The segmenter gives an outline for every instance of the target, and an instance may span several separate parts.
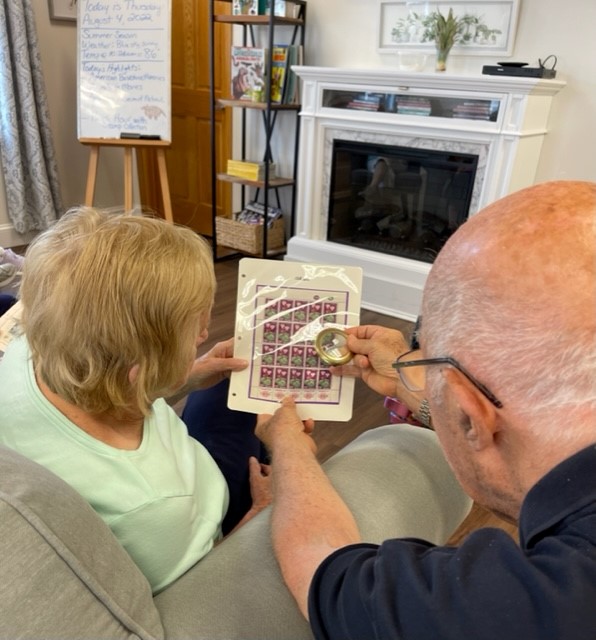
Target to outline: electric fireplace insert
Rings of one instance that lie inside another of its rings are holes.
[[[394,146],[353,141],[334,140],[333,144],[327,237],[329,241],[431,263],[448,238],[468,217],[478,162],[478,155],[440,150]]]

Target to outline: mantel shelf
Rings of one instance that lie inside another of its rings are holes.
[[[553,96],[566,86],[566,82],[561,80],[524,77],[484,75],[483,74],[465,75],[450,73],[435,73],[399,71],[391,67],[375,68],[353,68],[304,66],[298,65],[293,70],[306,82],[312,82],[335,87],[342,86],[349,90],[354,88],[350,85],[371,86],[371,91],[378,91],[382,87],[405,91],[418,88],[429,90],[497,92]]]

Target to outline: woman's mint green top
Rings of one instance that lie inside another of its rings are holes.
[[[188,435],[184,424],[164,400],[155,401],[151,415],[145,420],[142,443],[135,451],[114,448],[90,436],[69,420],[44,397],[36,383],[27,342],[23,336],[10,342],[0,365],[0,443],[17,451],[51,470],[78,491],[105,521],[148,579],[155,594],[163,589],[204,556],[221,536],[221,523],[228,507],[228,491],[226,483],[216,463],[204,447]]]

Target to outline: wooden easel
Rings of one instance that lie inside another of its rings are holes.
[[[107,139],[79,138],[81,143],[90,147],[90,154],[85,195],[85,205],[92,206],[94,197],[98,163],[99,159],[99,151],[102,146],[120,147],[124,148],[124,207],[125,211],[131,210],[133,205],[133,149],[139,147],[155,149],[157,159],[159,178],[163,201],[165,219],[169,222],[173,222],[173,218],[170,193],[165,158],[165,148],[169,147],[171,143],[166,141],[156,140],[128,139]]]

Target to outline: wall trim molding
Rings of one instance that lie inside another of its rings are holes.
[[[36,232],[29,232],[26,234],[19,234],[11,224],[0,224],[0,246],[6,248],[23,246],[29,244],[31,241],[37,234]]]

